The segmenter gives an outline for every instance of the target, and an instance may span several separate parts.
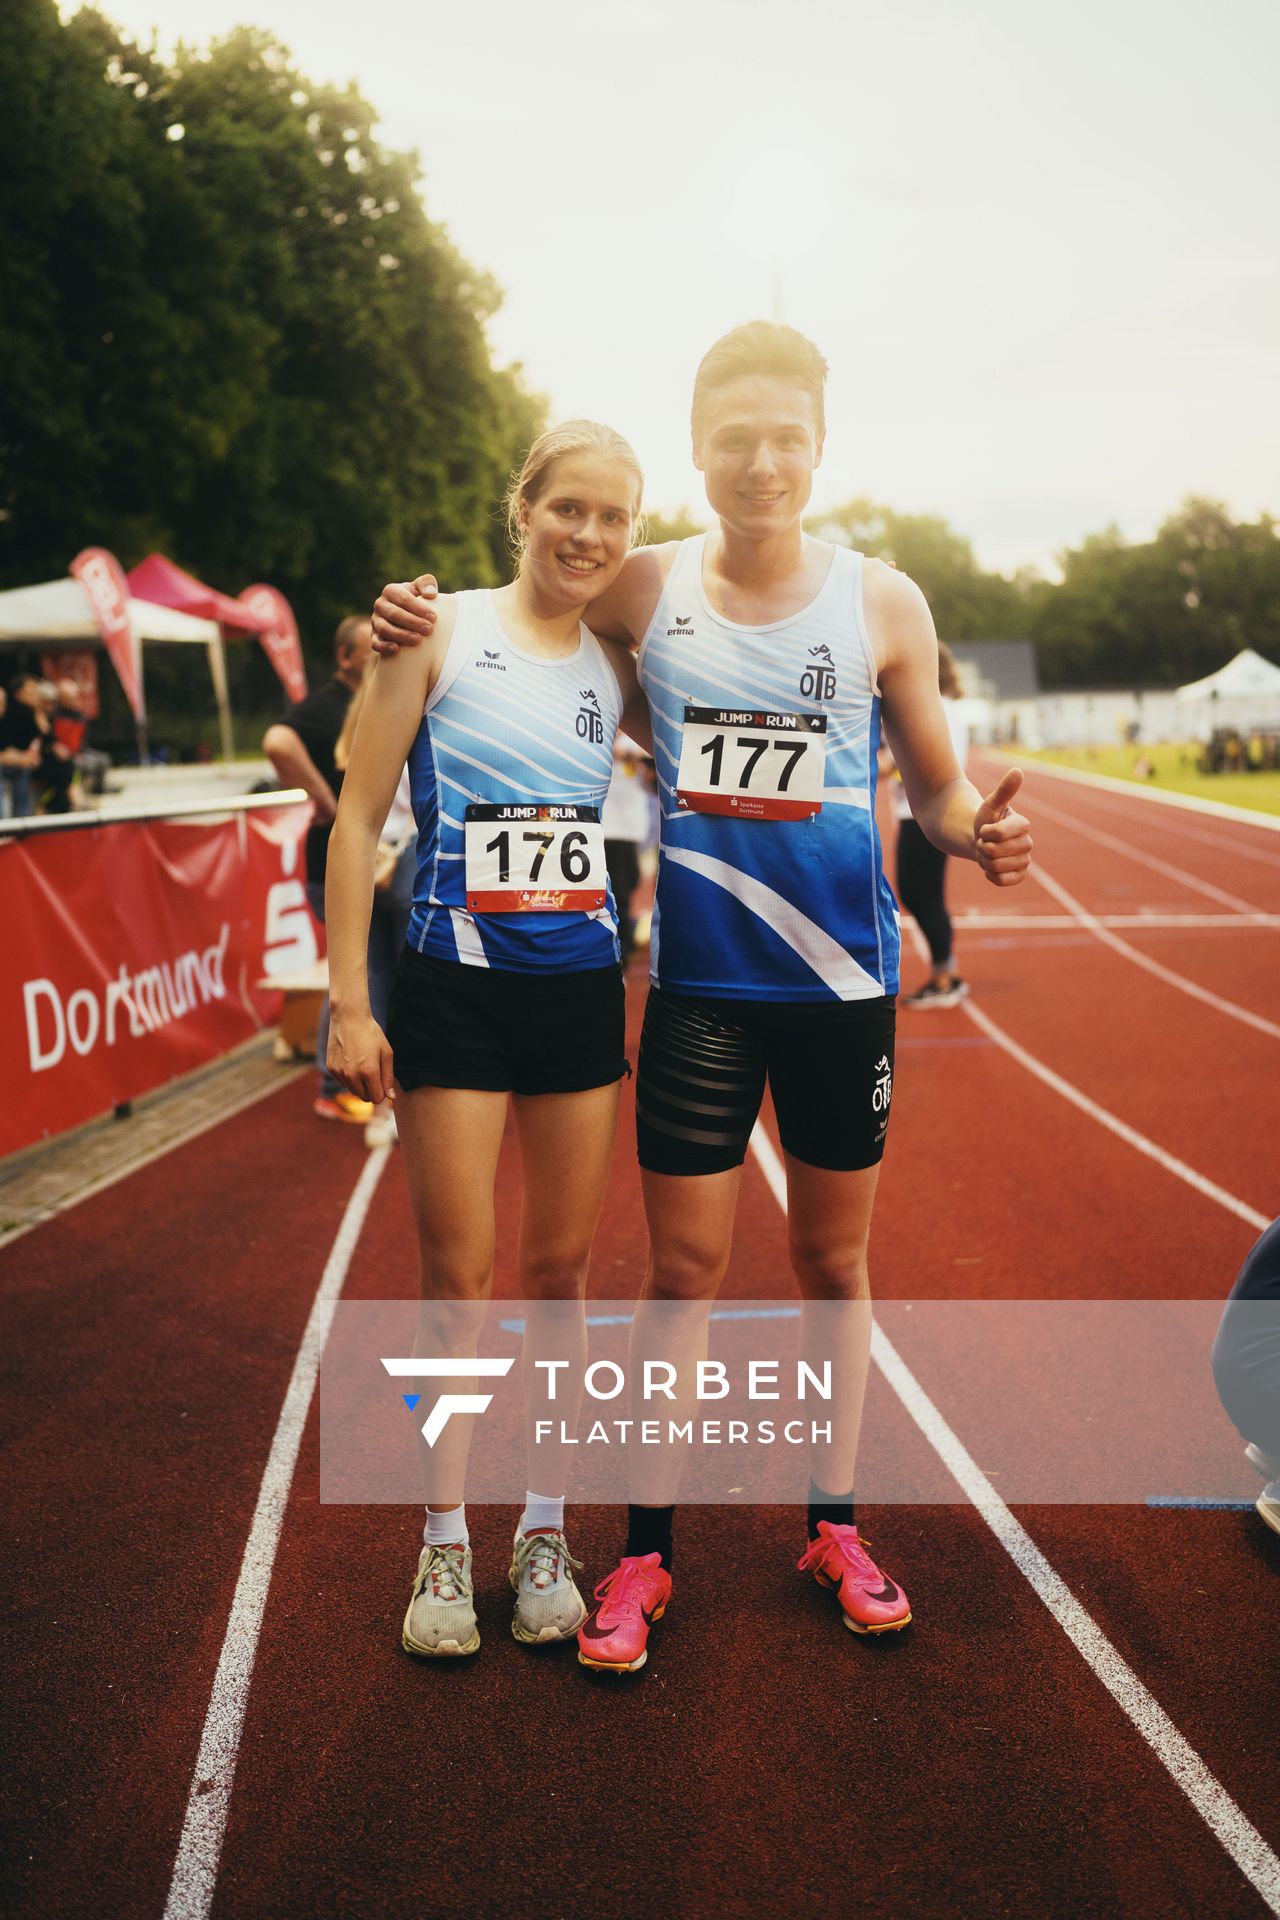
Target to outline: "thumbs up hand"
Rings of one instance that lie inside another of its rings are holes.
[[[975,856],[987,879],[997,887],[1017,885],[1025,876],[1030,863],[1032,843],[1028,819],[1012,810],[1012,802],[1022,784],[1023,776],[1019,769],[1009,769],[997,786],[981,803],[974,817]]]

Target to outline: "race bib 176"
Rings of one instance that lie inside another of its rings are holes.
[[[676,795],[691,811],[763,820],[792,820],[811,817],[822,809],[826,717],[819,714],[788,714],[686,707]]]
[[[498,805],[475,803],[467,805],[464,824],[466,903],[472,913],[595,910],[605,905],[607,878],[603,832],[597,808],[571,805]]]

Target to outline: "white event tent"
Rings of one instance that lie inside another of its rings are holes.
[[[1176,700],[1195,717],[1196,729],[1206,737],[1216,727],[1235,727],[1243,731],[1258,727],[1280,727],[1280,669],[1251,648],[1245,648],[1216,672],[1177,689]]]
[[[0,645],[20,643],[45,648],[64,646],[81,648],[102,646],[101,634],[89,598],[79,580],[71,577],[0,592]],[[131,597],[127,603],[134,632],[141,642],[173,642],[203,645],[206,649],[217,706],[224,757],[232,757],[232,742],[224,652],[219,625],[165,606]]]

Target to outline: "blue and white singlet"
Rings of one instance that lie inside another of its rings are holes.
[[[828,575],[813,602],[792,617],[763,626],[742,626],[713,612],[701,584],[705,535],[683,541],[639,654],[639,675],[651,709],[661,801],[661,858],[651,940],[651,976],[661,989],[696,996],[787,1001],[866,1000],[897,992],[899,935],[896,901],[885,877],[874,813],[881,702],[862,602],[863,555],[834,546]],[[689,811],[677,803],[676,785],[686,706],[826,715],[824,796],[817,816],[801,820],[749,820]]]
[[[408,758],[414,814],[418,824],[418,860],[408,944],[436,959],[517,972],[582,971],[619,960],[616,909],[610,889],[603,909],[580,911],[471,914],[466,910],[464,816],[468,803],[602,806],[612,772],[612,748],[624,703],[616,674],[598,640],[582,625],[577,652],[562,659],[545,659],[518,648],[504,632],[489,590],[458,593],[454,631]]]

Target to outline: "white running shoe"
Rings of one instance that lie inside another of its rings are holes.
[[[471,1547],[454,1544],[445,1546],[423,1546],[409,1606],[402,1629],[402,1645],[407,1652],[423,1657],[458,1657],[472,1654],[479,1649],[480,1639],[473,1602]]]
[[[930,979],[916,992],[904,998],[902,1005],[918,1010],[932,1008],[949,1008],[957,1005],[968,996],[970,990],[967,982],[957,976],[953,976],[949,985],[943,987]]]
[[[1270,1481],[1256,1501],[1256,1510],[1263,1521],[1276,1533],[1280,1535],[1280,1475]]]
[[[571,1570],[583,1567],[569,1552],[562,1530],[538,1530],[525,1534],[517,1530],[513,1545],[513,1559],[508,1578],[517,1598],[511,1629],[516,1640],[529,1645],[555,1642],[574,1638],[587,1617],[587,1607],[574,1582]]]

